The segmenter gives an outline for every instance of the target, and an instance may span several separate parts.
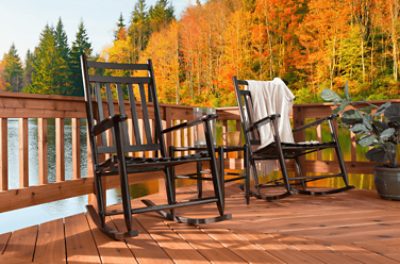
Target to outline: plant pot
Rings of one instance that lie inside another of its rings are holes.
[[[376,166],[374,171],[375,179],[375,185],[378,193],[383,199],[396,200],[400,200],[400,168],[377,167]]]

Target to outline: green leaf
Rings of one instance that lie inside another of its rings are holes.
[[[391,104],[390,102],[386,102],[386,103],[380,106],[379,107],[375,113],[374,116],[378,116],[382,115]]]
[[[387,118],[392,122],[398,122],[400,119],[400,104],[398,103],[394,104],[392,104],[384,110],[384,114],[386,118]]]
[[[345,94],[345,98],[350,101],[351,99],[349,93],[349,89],[348,82],[347,80],[345,86],[344,90]]]
[[[395,129],[393,128],[389,128],[385,130],[380,134],[380,139],[384,141],[388,140],[388,139],[394,135],[395,131]]]
[[[335,114],[338,114],[344,111],[344,109],[351,103],[345,100],[343,100],[341,104],[333,110],[334,115]]]
[[[331,102],[341,102],[342,100],[342,98],[335,92],[329,89],[324,89],[321,94],[321,98],[326,101]]]
[[[363,118],[359,111],[352,109],[351,110],[345,111],[343,114],[341,119],[343,123],[350,125],[353,125],[357,123],[361,123],[363,122]]]
[[[361,138],[358,142],[359,145],[363,147],[371,146],[372,145],[379,142],[377,141],[376,137],[373,135],[367,135],[369,136],[365,136]]]
[[[369,150],[366,154],[366,158],[371,161],[378,162],[385,162],[386,160],[386,152],[384,148],[380,146],[379,147],[373,148]]]
[[[363,116],[362,119],[363,119],[363,123],[368,130],[372,130],[372,125],[371,125],[373,121],[371,117],[369,116]]]
[[[369,131],[365,126],[365,125],[361,123],[356,123],[358,124],[353,125],[350,129],[352,132],[356,134],[364,132],[367,133],[365,132],[369,132]]]

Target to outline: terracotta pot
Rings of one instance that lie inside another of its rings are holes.
[[[377,167],[376,167],[374,172],[375,178],[375,184],[378,194],[384,199],[396,200],[400,200],[400,168]]]

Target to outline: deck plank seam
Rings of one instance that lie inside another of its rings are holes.
[[[202,228],[200,226],[196,227],[201,230],[200,231],[204,233],[212,239],[222,245],[223,247],[231,252],[238,257],[244,261],[248,263],[248,261],[241,256],[229,247],[228,247],[223,243],[222,243],[217,239],[213,236],[207,232]],[[228,230],[227,228],[226,230]]]
[[[66,230],[65,218],[62,218],[63,227],[64,241],[64,245],[65,259],[65,263],[68,264],[68,258],[67,245]]]
[[[90,226],[89,222],[87,218],[88,217],[87,213],[84,213],[85,218],[87,225],[89,233],[90,232],[92,240],[94,241],[95,247],[101,264],[103,263],[103,261],[102,257],[100,253],[99,246],[94,236],[92,228]]]
[[[8,235],[7,241],[6,242],[3,247],[3,248],[0,253],[0,255],[3,255],[5,252],[9,242],[11,239],[11,235],[12,237],[13,232],[10,232]]]
[[[192,244],[191,242],[184,238],[185,237],[181,235],[177,230],[170,226],[170,224],[165,221],[163,222],[175,233],[183,240],[194,250],[196,251],[210,263],[212,263],[212,261]]]
[[[130,252],[136,263],[140,263],[137,258],[137,257],[133,251],[131,249],[128,244],[128,243],[127,239],[124,239],[123,242],[128,250]],[[118,227],[114,221],[115,221],[115,218],[111,216],[110,215],[111,223],[115,228],[117,231],[118,229]],[[119,231],[121,231],[120,229]]]
[[[164,247],[161,246],[161,245],[154,237],[149,231],[150,230],[147,230],[141,222],[140,218],[138,217],[136,217],[137,222],[140,226],[151,238],[158,246],[166,255],[167,256],[170,258],[171,262],[176,263],[176,261],[174,261],[174,260]]]
[[[36,232],[36,236],[34,246],[32,257],[31,262],[34,262],[35,254],[36,252],[38,239],[40,230],[40,225],[37,225]]]
[[[262,246],[257,243],[255,243],[252,241],[251,241],[244,236],[234,231],[235,230],[228,229],[230,232],[240,239],[245,241],[252,245],[253,246],[264,252],[271,257],[278,260],[283,263],[287,263],[286,262],[273,254],[267,250],[262,247]]]
[[[363,247],[365,246],[359,245],[356,243],[350,243],[353,245],[357,247],[361,248],[370,252],[381,256],[389,259],[398,263],[400,263],[400,260],[399,259],[395,259],[390,256],[388,256],[382,253],[383,252],[376,251],[372,249],[368,248]]]

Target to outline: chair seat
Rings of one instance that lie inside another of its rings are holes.
[[[281,143],[282,150],[285,158],[295,158],[312,152],[334,147],[336,143],[332,142],[326,142],[308,141],[310,142],[290,143],[285,142]],[[276,143],[273,142],[268,145],[259,149],[255,150],[253,153],[255,159],[277,159],[279,156],[278,148]]]
[[[156,157],[152,158],[132,157],[125,157],[128,172],[132,173],[136,172],[151,171],[155,171],[162,170],[170,166],[174,166],[186,163],[193,162],[208,160],[210,159],[207,151],[203,151],[188,155],[177,157]],[[118,174],[118,160],[117,156],[112,156],[112,157],[103,162],[98,168],[97,172],[106,175],[111,175]]]

